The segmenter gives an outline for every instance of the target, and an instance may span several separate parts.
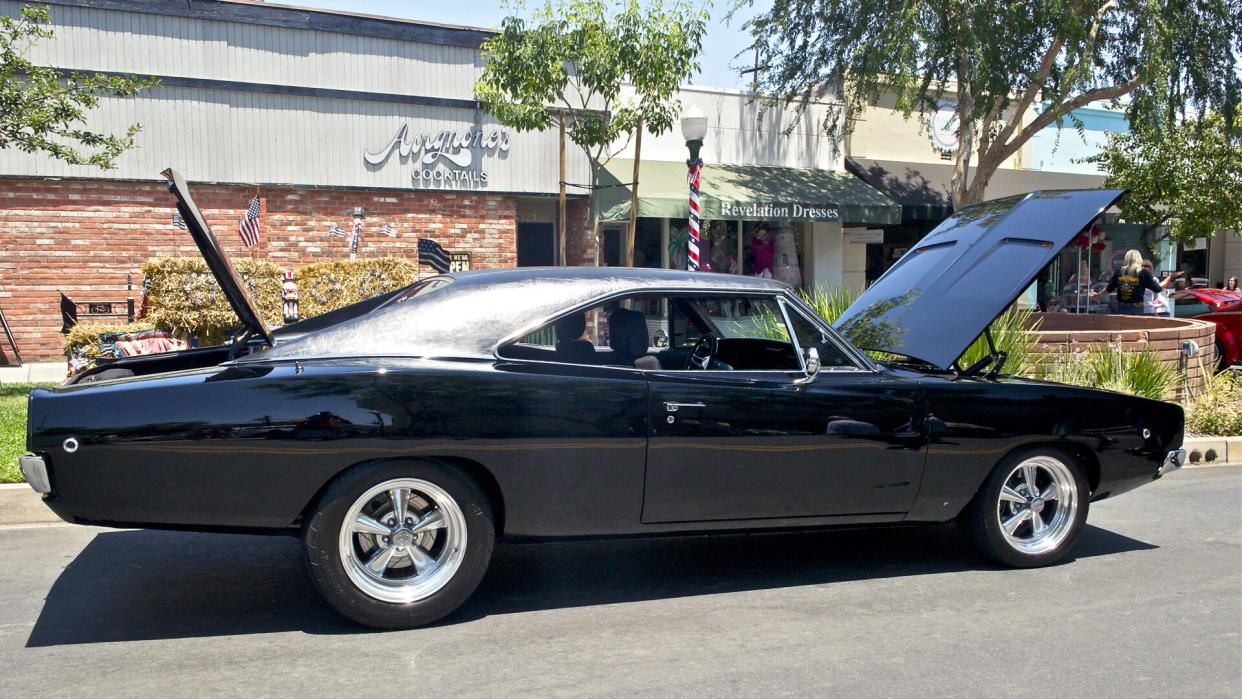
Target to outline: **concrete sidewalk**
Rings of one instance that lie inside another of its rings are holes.
[[[28,363],[18,367],[0,367],[0,384],[15,383],[46,382],[61,383],[67,376],[67,366],[65,362],[52,362]]]

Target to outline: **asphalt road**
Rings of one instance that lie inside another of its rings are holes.
[[[0,528],[0,696],[345,696],[650,695],[1069,696],[1242,696],[1242,467],[1186,469],[1133,493],[1095,504],[1072,562],[1040,570],[1002,570],[975,559],[949,526],[789,534],[501,546],[479,591],[459,612],[437,627],[403,632],[371,632],[342,620],[320,602],[303,573],[298,542],[293,539],[62,527]]]

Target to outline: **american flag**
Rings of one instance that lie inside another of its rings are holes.
[[[256,193],[246,213],[245,218],[239,221],[239,226],[238,230],[243,242],[246,247],[252,247],[259,242],[259,229],[260,197]]]
[[[185,230],[187,229],[187,225],[182,217],[175,213],[172,216],[172,225],[176,228]]]
[[[433,267],[437,272],[442,273],[448,272],[450,265],[450,256],[437,242],[431,239],[423,238],[418,238],[418,251],[420,264],[427,264]]]

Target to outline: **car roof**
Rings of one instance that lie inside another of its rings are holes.
[[[736,275],[652,269],[593,267],[547,267],[473,270],[431,277],[449,282],[445,285],[381,307],[374,311],[251,356],[250,360],[350,356],[491,357],[495,347],[504,340],[534,329],[563,312],[613,295],[658,291],[782,293],[790,287],[774,280]]]

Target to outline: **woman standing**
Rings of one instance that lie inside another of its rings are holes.
[[[1167,317],[1172,316],[1167,297],[1162,293],[1157,293],[1144,288],[1143,309],[1143,314]],[[1161,289],[1167,289],[1173,285],[1175,279],[1185,273],[1179,270],[1172,273],[1159,282]],[[1153,263],[1145,258],[1142,262],[1143,269],[1149,273],[1153,273]]]
[[[1116,291],[1118,306],[1118,313],[1125,315],[1141,315],[1143,311],[1143,291],[1146,289],[1158,294],[1163,289],[1149,270],[1143,269],[1141,253],[1133,248],[1126,253],[1121,269],[1114,273],[1106,289],[1091,295],[1092,299],[1102,297],[1112,292]]]

